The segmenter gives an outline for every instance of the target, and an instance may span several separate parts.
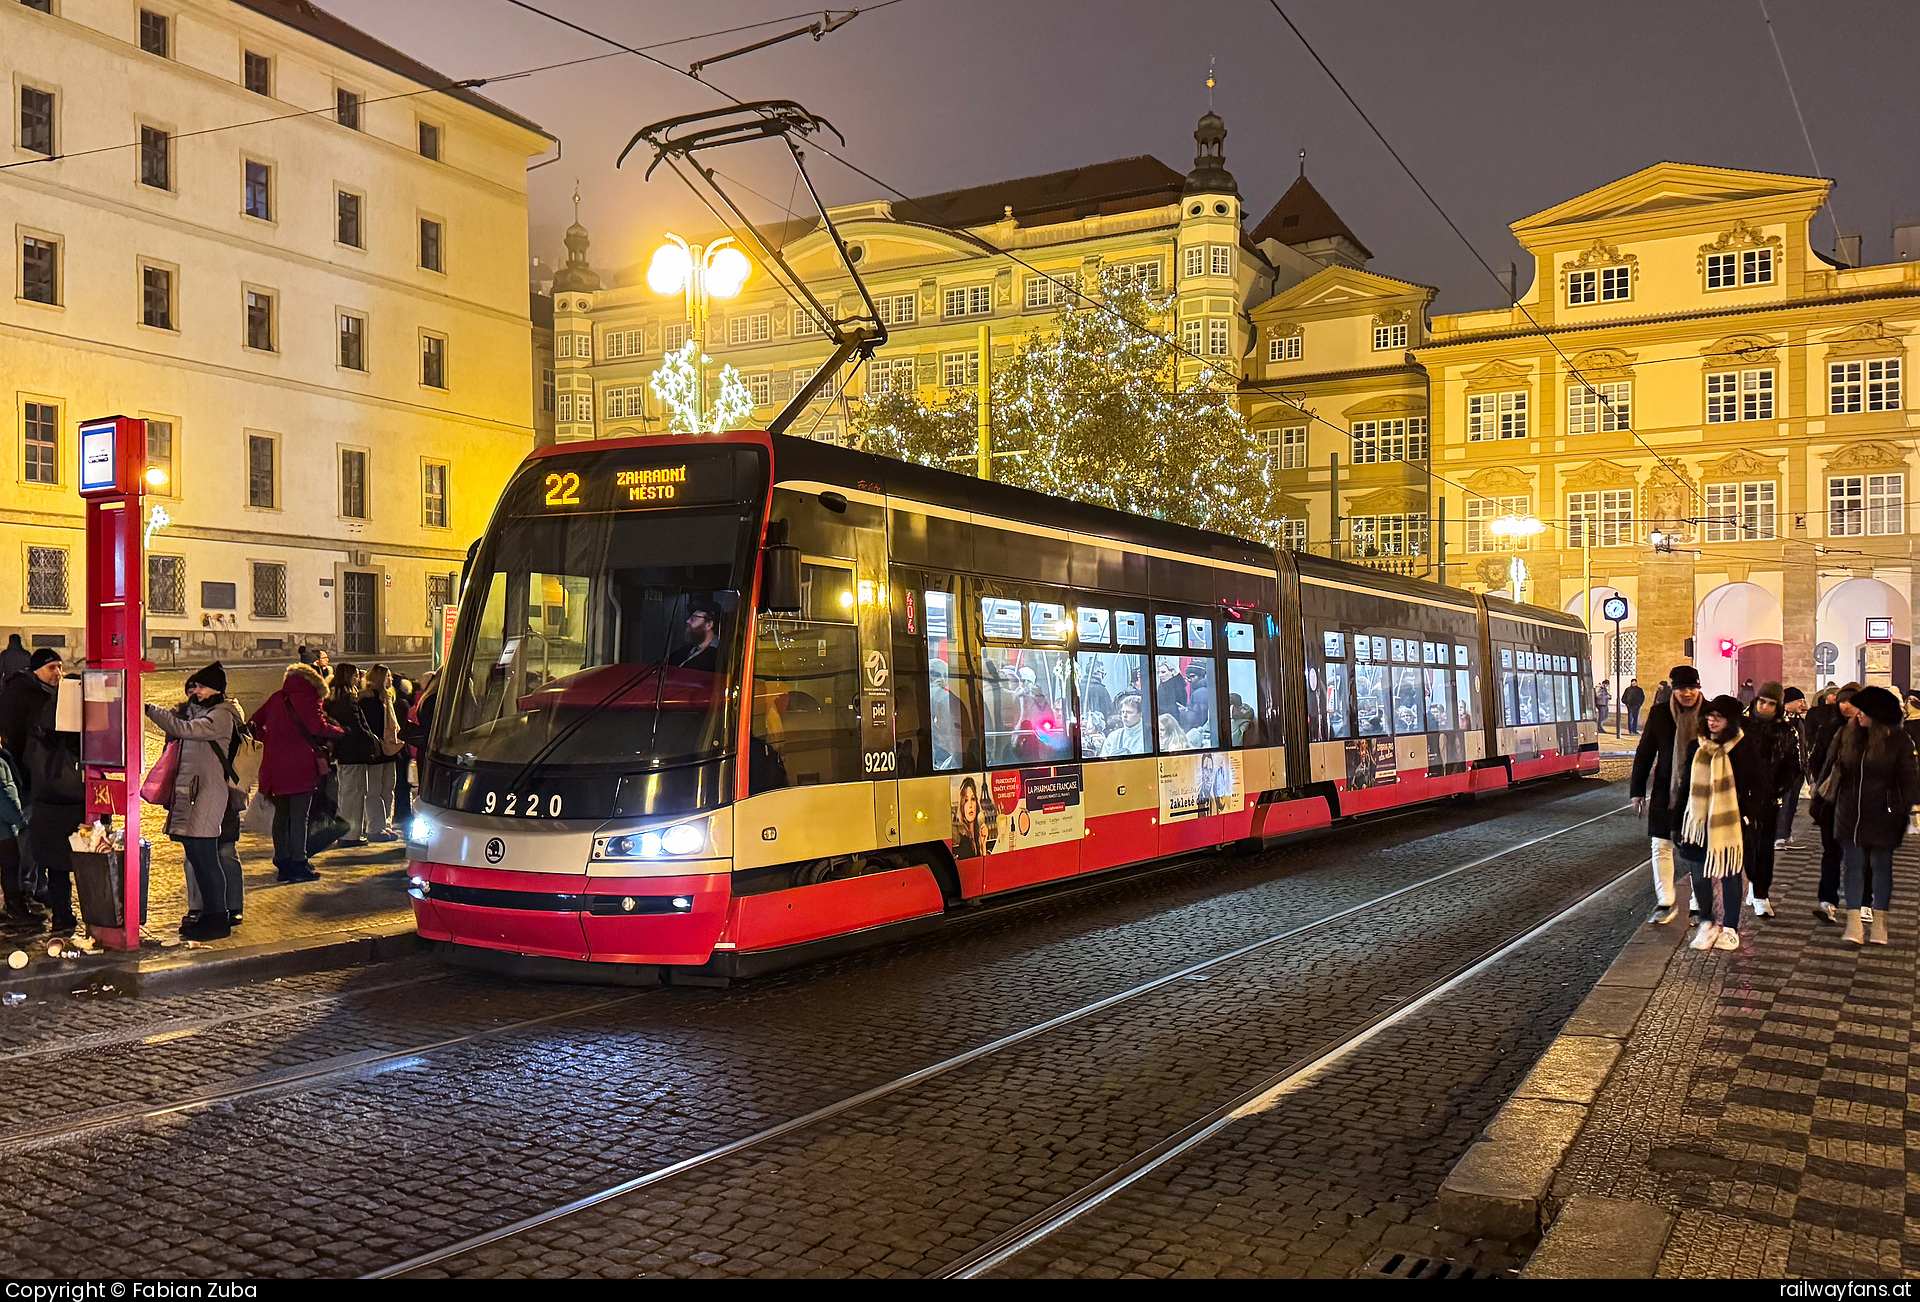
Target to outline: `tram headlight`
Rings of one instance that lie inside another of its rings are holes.
[[[641,832],[594,838],[592,858],[597,861],[615,861],[648,859],[679,858],[699,855],[709,851],[708,819],[701,819]]]
[[[425,814],[416,814],[409,821],[407,827],[407,843],[425,846],[430,841],[433,831],[433,824]]]

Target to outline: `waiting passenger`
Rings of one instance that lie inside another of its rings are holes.
[[[1236,746],[1242,745],[1249,726],[1255,720],[1255,714],[1252,708],[1246,704],[1239,693],[1229,693],[1229,715],[1232,744]]]
[[[1192,749],[1186,733],[1181,727],[1178,720],[1171,714],[1161,714],[1158,721],[1159,731],[1159,748],[1162,753],[1173,753],[1186,751]]]
[[[1107,734],[1101,753],[1103,757],[1142,755],[1150,753],[1146,737],[1140,695],[1128,693],[1121,696],[1116,704],[1119,714],[1118,725]]]

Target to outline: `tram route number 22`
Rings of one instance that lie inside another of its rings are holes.
[[[535,793],[529,793],[523,797],[518,793],[508,792],[502,802],[497,792],[487,791],[480,813],[487,814],[500,814],[504,816],[546,817],[560,817],[563,805],[561,794],[555,793],[548,798],[543,811],[541,798]]]
[[[544,481],[546,489],[544,503],[550,507],[579,505],[580,476],[575,472],[547,473]]]

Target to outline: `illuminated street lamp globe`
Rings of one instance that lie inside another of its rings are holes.
[[[707,333],[709,303],[712,298],[729,299],[739,295],[752,274],[752,263],[730,237],[723,237],[706,246],[691,244],[672,232],[664,234],[666,242],[656,249],[647,266],[646,281],[652,292],[661,295],[685,294],[693,378],[692,409],[697,412],[705,411],[703,388],[703,348]]]

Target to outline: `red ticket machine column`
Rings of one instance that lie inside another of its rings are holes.
[[[88,821],[118,818],[124,831],[124,927],[92,927],[92,934],[107,949],[138,949],[142,911],[140,787],[144,777],[142,671],[155,668],[144,659],[144,494],[146,475],[146,422],[136,418],[112,417],[82,423],[79,430],[79,489],[86,506],[86,664],[82,752]]]

